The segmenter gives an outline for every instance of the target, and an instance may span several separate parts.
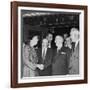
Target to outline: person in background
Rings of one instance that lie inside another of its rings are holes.
[[[69,66],[70,70],[69,69],[69,74],[79,74],[79,30],[76,28],[72,28],[70,32],[70,37],[73,43],[75,43],[74,48],[72,52],[72,54],[70,58],[70,62]]]
[[[70,55],[69,51],[66,51],[68,50],[64,47],[63,46],[63,42],[64,40],[62,36],[58,35],[55,37],[55,43],[57,48],[54,50],[54,55],[53,53],[54,58],[53,56],[52,69],[52,75],[67,75],[68,73],[68,69],[69,57],[69,53]]]
[[[64,45],[66,46],[64,47],[69,47],[67,48],[72,49],[72,42],[70,37],[67,37]]]
[[[41,67],[37,70],[39,71],[39,75],[42,76],[51,76],[51,71],[52,73],[51,69],[52,65],[51,67],[52,59],[52,49],[50,48],[48,48],[48,41],[45,37],[42,41],[42,49],[41,47],[38,51],[39,62],[37,63],[41,65]]]
[[[32,37],[31,40],[30,39],[27,45],[23,45],[23,77],[31,77],[38,76],[38,73],[36,69],[38,66],[37,62],[38,64],[38,59],[37,54],[35,50],[34,46],[37,45],[38,41],[38,36],[36,35]]]
[[[63,37],[65,41],[68,36],[68,34],[66,32],[63,36]]]
[[[46,36],[46,38],[48,41],[48,48],[54,48],[54,43],[52,42],[53,38],[53,34],[52,33],[48,33]]]

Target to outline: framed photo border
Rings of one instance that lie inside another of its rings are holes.
[[[87,6],[81,5],[74,5],[60,4],[44,3],[27,2],[20,2],[15,1],[11,2],[11,81],[10,79],[11,83],[11,87],[13,88],[26,87],[31,87],[42,86],[46,86],[61,85],[72,84],[76,84],[87,83],[88,81],[88,77],[87,66],[88,68],[87,62],[88,64],[87,59],[87,35],[88,31],[87,29],[88,25],[87,21],[88,19],[88,15]],[[28,7],[35,7],[50,8],[54,8],[67,9],[71,9],[84,10],[84,79],[82,80],[72,80],[68,81],[70,80],[66,81],[55,81],[41,82],[25,83],[18,83],[18,8],[19,6]]]

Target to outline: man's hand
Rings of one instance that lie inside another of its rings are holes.
[[[41,70],[45,69],[44,68],[44,65],[42,64],[37,64],[37,67]]]

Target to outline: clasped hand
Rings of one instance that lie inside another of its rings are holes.
[[[41,70],[45,69],[44,68],[44,65],[42,64],[37,64],[37,67]]]

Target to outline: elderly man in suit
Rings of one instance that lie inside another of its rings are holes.
[[[52,68],[52,75],[67,75],[68,74],[68,70],[69,56],[70,56],[69,53],[70,55],[69,49],[68,49],[65,47],[63,47],[63,41],[64,41],[62,36],[58,35],[55,37],[56,48],[57,47],[54,52],[53,57],[54,55],[53,59]]]
[[[42,48],[38,50],[38,54],[39,60],[38,64],[40,65],[39,70],[39,75],[42,76],[50,76],[52,71],[51,70],[52,54],[52,49],[50,48],[48,48],[48,40],[47,39],[43,39],[42,42]]]
[[[69,69],[69,74],[79,74],[79,30],[76,28],[72,28],[70,34],[71,39],[74,44],[75,42],[74,48],[72,52],[72,54],[70,58],[70,62],[69,66],[70,70]]]

